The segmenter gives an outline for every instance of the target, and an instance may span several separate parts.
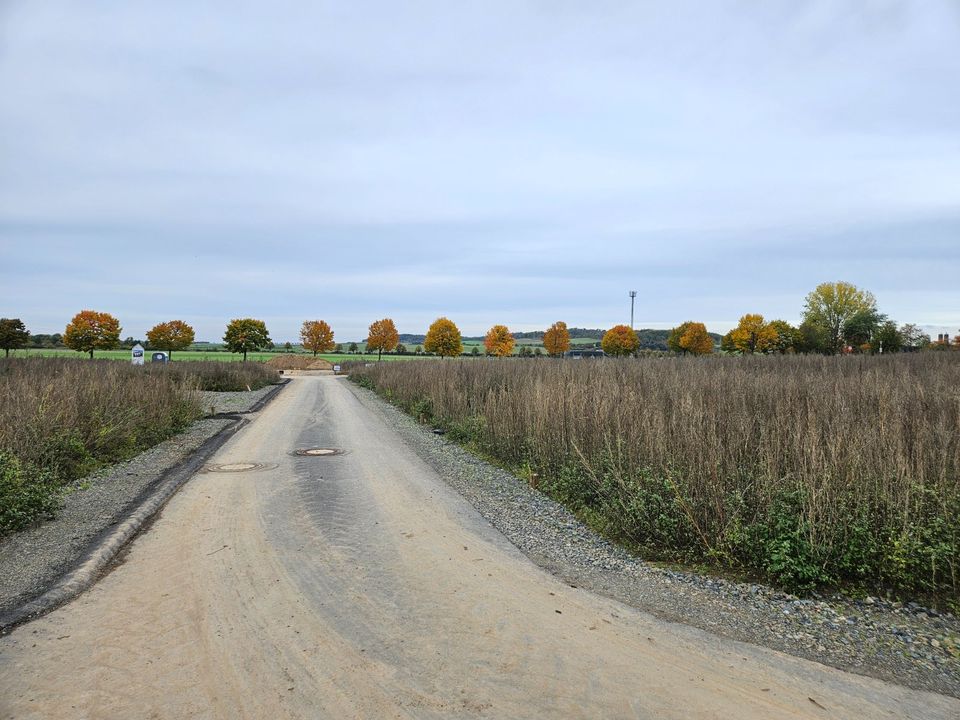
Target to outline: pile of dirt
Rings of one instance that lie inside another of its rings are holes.
[[[332,370],[332,365],[324,359],[306,355],[280,354],[273,357],[264,364],[278,370]]]

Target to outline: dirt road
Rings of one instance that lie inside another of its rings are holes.
[[[259,463],[257,470],[200,473],[174,497],[155,524],[135,542],[122,564],[74,602],[0,639],[0,718],[444,718],[453,716],[503,718],[960,718],[960,701],[905,689],[664,622],[620,604],[562,584],[530,563],[454,493],[334,377],[300,377],[213,458],[220,465]],[[297,458],[293,450],[313,447],[342,448],[344,455]]]

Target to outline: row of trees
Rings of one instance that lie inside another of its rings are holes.
[[[87,353],[92,359],[96,350],[112,350],[121,346],[120,337],[122,329],[118,319],[109,313],[83,309],[73,317],[66,327],[61,338],[63,346],[76,351]],[[272,346],[265,324],[259,320],[247,318],[232,320],[227,327],[223,342],[231,352],[242,352],[245,360],[247,352]],[[188,348],[196,340],[193,327],[181,320],[172,320],[158,324],[146,332],[147,341],[151,347],[171,353]],[[11,349],[25,348],[31,337],[24,324],[19,318],[0,318],[0,346],[8,356]]]
[[[913,324],[899,325],[878,310],[876,299],[871,293],[846,282],[822,283],[806,297],[802,322],[797,328],[782,320],[765,321],[762,314],[747,314],[741,317],[739,324],[722,339],[721,348],[725,352],[742,354],[765,353],[812,352],[827,354],[897,352],[904,349],[921,349],[934,345],[929,337]],[[960,348],[960,334],[953,341],[955,347]],[[949,344],[949,337],[938,344],[946,348]]]
[[[846,352],[895,352],[905,348],[918,349],[925,347],[946,348],[951,346],[950,336],[943,336],[935,343],[915,325],[899,326],[878,310],[875,296],[846,282],[822,283],[806,297],[802,322],[798,328],[782,320],[767,321],[760,313],[743,314],[737,326],[720,340],[720,350],[733,354],[812,352],[831,354]],[[84,309],[73,318],[60,337],[64,346],[93,356],[94,351],[120,347],[120,322],[109,313]],[[246,353],[274,347],[264,321],[251,318],[231,319],[222,341],[230,352]],[[686,321],[670,331],[666,346],[676,353],[702,355],[714,352],[715,342],[702,322]],[[172,352],[187,349],[195,340],[194,329],[181,319],[159,323],[145,333],[150,347]],[[463,354],[462,334],[455,324],[444,316],[432,322],[423,342],[425,352],[446,357]],[[300,338],[304,348],[315,355],[339,349],[330,326],[325,320],[307,320],[301,325]],[[382,318],[370,324],[365,348],[380,357],[401,347],[399,334],[392,318]],[[636,354],[641,342],[637,333],[627,325],[617,325],[604,333],[600,345],[606,355],[621,356]],[[517,337],[503,324],[492,326],[483,340],[486,354],[497,357],[513,355]],[[0,320],[0,347],[9,355],[9,350],[25,347],[31,337],[20,318],[4,318]],[[564,322],[556,322],[544,332],[542,341],[547,354],[560,357],[571,348],[571,333]],[[960,333],[951,343],[960,350]]]

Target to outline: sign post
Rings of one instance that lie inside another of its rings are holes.
[[[131,361],[133,365],[144,365],[144,348],[139,344],[134,345],[131,351]]]

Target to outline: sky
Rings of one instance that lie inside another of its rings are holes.
[[[327,319],[340,341],[363,339],[372,320],[392,316],[401,333],[423,333],[436,316],[449,316],[470,336],[502,322],[515,330],[539,330],[559,319],[579,328],[630,322],[629,290],[637,290],[635,326],[667,328],[691,319],[723,333],[747,312],[799,322],[806,294],[821,282],[845,280],[874,293],[881,311],[897,320],[960,333],[960,0],[825,0],[658,2],[451,2],[35,1],[0,0],[0,317],[21,317],[33,333],[61,332],[73,314],[88,307],[118,316],[125,336],[140,337],[157,322],[180,318],[195,326],[198,339],[218,341],[231,317],[261,317],[276,341],[296,340],[303,319]]]

